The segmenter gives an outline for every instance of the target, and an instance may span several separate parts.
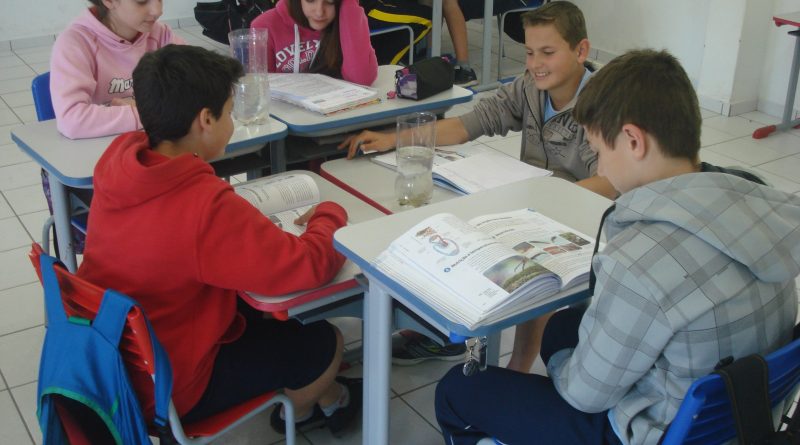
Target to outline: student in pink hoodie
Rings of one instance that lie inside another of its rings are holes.
[[[252,22],[251,27],[268,29],[268,40],[270,48],[269,63],[271,72],[307,72],[320,73],[364,85],[371,85],[377,77],[377,61],[375,52],[370,43],[368,23],[363,8],[359,6],[358,0],[280,0],[274,8],[264,13]]]
[[[50,90],[59,132],[72,139],[105,136],[143,128],[135,104],[131,75],[134,68],[143,55],[171,43],[185,43],[167,25],[157,22],[162,13],[162,0],[89,0],[92,6],[88,8],[57,37],[51,57]]]

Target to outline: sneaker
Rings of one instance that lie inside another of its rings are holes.
[[[349,392],[349,402],[347,406],[338,408],[331,416],[326,418],[326,424],[333,436],[337,438],[341,437],[349,426],[351,426],[361,410],[363,399],[363,379],[359,378],[348,378],[339,376],[336,381],[345,386]]]
[[[467,87],[477,85],[478,83],[477,77],[475,71],[471,68],[465,68],[457,65],[454,69],[454,84],[461,87]]]
[[[453,343],[442,346],[427,337],[422,336],[408,340],[403,346],[393,350],[392,355],[392,363],[401,366],[408,366],[417,364],[427,360],[433,360],[454,361],[463,360],[466,352],[466,345],[463,343]]]
[[[326,422],[326,419],[321,409],[315,403],[311,417],[303,421],[295,423],[295,430],[298,432],[307,431],[325,426]],[[280,413],[282,405],[277,405],[270,415],[270,424],[273,429],[281,435],[285,435],[285,420],[280,417]]]

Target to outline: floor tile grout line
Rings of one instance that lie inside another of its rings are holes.
[[[27,423],[18,403],[17,402],[16,398],[11,390],[14,388],[9,387],[9,395],[20,419],[25,427],[27,433],[31,442],[31,444],[35,444],[35,442],[31,428]],[[39,427],[38,423],[36,423],[34,427]]]
[[[410,402],[399,396],[400,400],[414,412],[418,416],[427,424],[433,428],[435,432],[440,432],[438,425],[434,425],[428,420],[426,416],[414,408]],[[439,382],[434,382],[437,383]]]
[[[5,288],[0,288],[0,292],[11,290],[21,287],[36,283],[38,283],[39,282],[35,280],[30,282],[20,284]]]

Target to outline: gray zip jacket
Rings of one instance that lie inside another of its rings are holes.
[[[545,93],[536,88],[530,75],[527,71],[511,83],[498,88],[494,96],[482,99],[475,105],[473,111],[460,116],[471,141],[483,135],[491,136],[498,134],[505,136],[510,131],[523,131],[520,159],[526,163],[554,171],[555,176],[574,182],[594,175],[596,171],[596,155],[591,149],[585,137],[583,128],[575,122],[572,116],[572,110],[577,100],[577,96],[562,110],[543,124]]]
[[[676,412],[692,381],[711,372],[720,359],[730,356],[737,358],[753,353],[767,354],[790,341],[798,306],[795,278],[800,272],[800,198],[726,173],[692,173],[657,181],[622,194],[605,222],[607,245],[592,261],[597,277],[596,291],[580,324],[578,346],[554,353],[547,366],[558,392],[575,408],[589,413],[609,410],[609,420],[625,444],[656,444]]]

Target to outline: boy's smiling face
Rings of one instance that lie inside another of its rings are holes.
[[[551,97],[566,96],[570,99],[574,96],[575,91],[568,91],[577,88],[584,73],[583,64],[588,54],[589,44],[585,38],[572,49],[569,44],[560,34],[554,24],[544,24],[525,27],[526,68],[533,79],[538,90],[549,91]]]

